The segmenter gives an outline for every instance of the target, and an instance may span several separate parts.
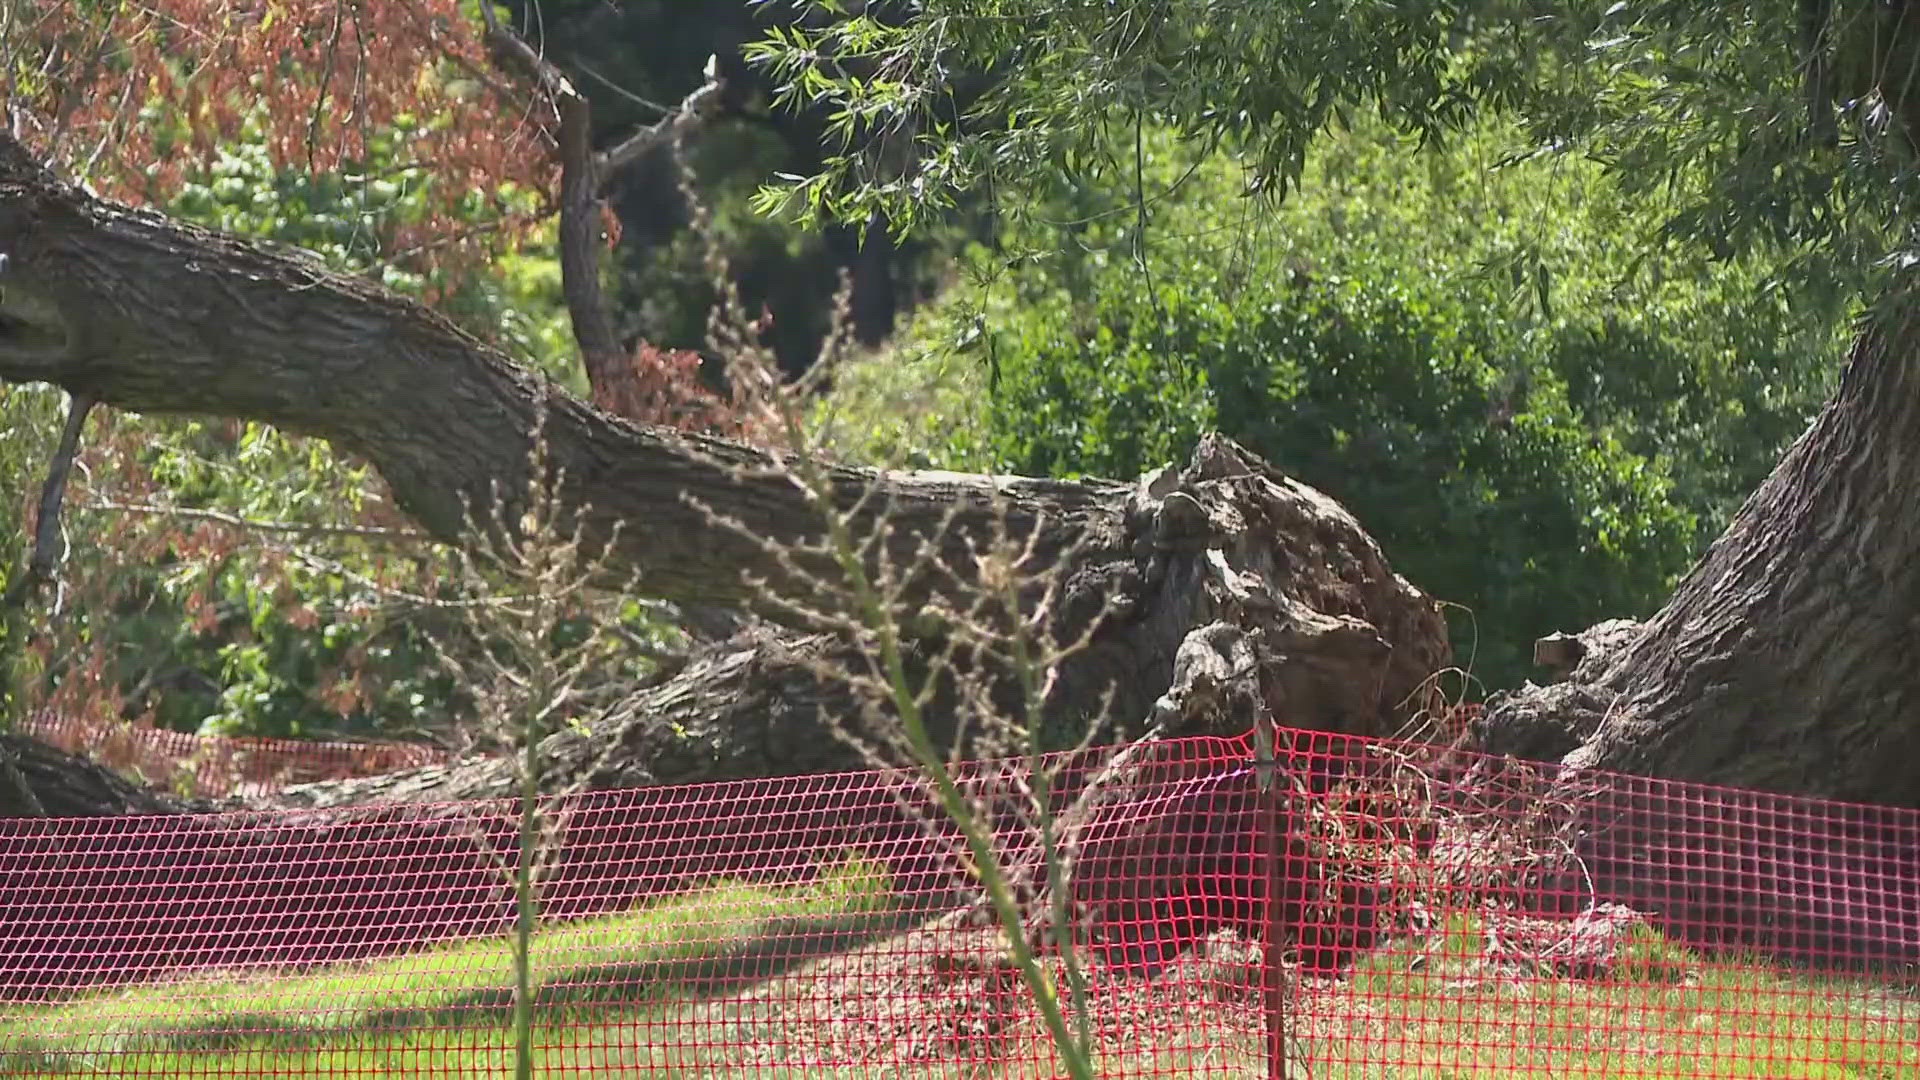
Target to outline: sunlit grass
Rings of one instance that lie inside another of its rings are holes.
[[[1300,1055],[1316,1080],[1456,1080],[1468,1077],[1588,1077],[1627,1080],[1679,1077],[1886,1080],[1920,1076],[1920,999],[1878,983],[1785,972],[1754,958],[1702,957],[1642,926],[1629,935],[1612,970],[1602,978],[1574,979],[1491,968],[1483,961],[1484,929],[1475,917],[1455,915],[1433,942],[1400,943],[1363,958],[1347,983],[1322,998],[1308,1000],[1298,1018]]]
[[[509,938],[491,938],[437,946],[377,961],[337,965],[308,973],[211,972],[89,996],[56,1005],[0,1008],[0,1075],[280,1075],[431,1075],[446,1054],[463,1064],[508,1052],[505,1028],[511,1009],[512,964]],[[617,915],[547,928],[535,938],[534,980],[545,1045],[576,1039],[582,1020],[607,1033],[642,1025],[646,1013],[764,980],[804,960],[850,947],[902,925],[882,869],[856,862],[827,869],[811,883],[786,887],[725,883]]]

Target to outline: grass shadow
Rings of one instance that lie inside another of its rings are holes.
[[[878,910],[819,917],[777,917],[757,934],[735,939],[716,952],[581,964],[550,971],[535,990],[535,1020],[552,1023],[586,1012],[631,1013],[709,1001],[788,973],[806,963],[843,953],[905,932],[935,913],[923,905],[895,905]],[[113,1053],[215,1053],[254,1050],[292,1051],[337,1045],[346,1040],[399,1036],[422,1030],[505,1025],[512,1015],[512,988],[504,985],[463,991],[429,1004],[367,1010],[345,1022],[289,1027],[285,1014],[254,1010],[232,1011],[197,1019],[190,1028],[131,1032],[113,1037]],[[13,1047],[0,1048],[0,1075],[28,1075],[69,1069],[72,1058],[88,1053],[29,1036]]]

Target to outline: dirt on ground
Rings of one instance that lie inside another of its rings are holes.
[[[1002,952],[999,933],[947,917],[864,948],[813,962],[731,999],[701,1006],[685,1026],[704,1025],[705,1046],[689,1057],[671,1054],[680,1070],[718,1073],[751,1065],[778,1064],[824,1071],[888,1065],[904,1071],[893,1075],[1056,1076],[1052,1051],[1027,987]],[[1143,1074],[1209,1064],[1194,1074],[1264,1076],[1265,1034],[1260,946],[1222,930],[1153,978],[1120,975],[1089,961],[1089,1012],[1095,1043],[1110,1075],[1134,1072],[1111,1063],[1135,1063]],[[1056,957],[1051,965],[1064,997],[1067,983]],[[1288,997],[1302,989],[1288,972]]]

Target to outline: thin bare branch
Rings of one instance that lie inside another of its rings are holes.
[[[716,75],[692,92],[662,120],[639,130],[610,148],[594,155],[594,169],[601,182],[659,146],[683,137],[707,119],[718,107],[724,86]]]
[[[434,542],[433,536],[417,530],[386,527],[337,525],[254,519],[210,509],[100,500],[94,500],[81,505],[83,510],[157,516],[189,520],[208,521],[252,532],[303,536],[334,536],[416,542]]]

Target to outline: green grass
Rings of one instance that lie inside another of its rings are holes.
[[[88,996],[54,1005],[0,1006],[0,1076],[147,1076],[346,1075],[373,1076],[490,1075],[489,1061],[509,1067],[512,969],[508,937],[445,944],[386,959],[295,974],[213,973]],[[606,1047],[627,1043],[660,1011],[761,982],[806,961],[899,931],[913,915],[893,907],[884,871],[864,863],[829,868],[812,884],[784,887],[725,883],[609,917],[550,927],[536,936],[534,974],[539,1038],[551,1068],[570,1063],[582,1031],[599,1032]]]
[[[1784,972],[1749,957],[1703,959],[1642,926],[1628,939],[1610,976],[1591,979],[1547,978],[1492,971],[1482,962],[1484,935],[1478,919],[1455,915],[1431,946],[1402,944],[1364,958],[1345,987],[1321,1001],[1308,1001],[1297,1021],[1308,1035],[1302,1048],[1315,1080],[1455,1080],[1468,1077],[1587,1077],[1628,1080],[1680,1077],[1882,1080],[1920,1077],[1920,999],[1879,983]]]
[[[1294,1080],[1450,1080],[1508,1077],[1920,1080],[1920,1000],[1884,986],[1704,960],[1646,930],[1637,931],[1611,976],[1588,980],[1525,977],[1487,967],[1480,921],[1456,915],[1433,938],[1402,940],[1363,958],[1348,979],[1303,987],[1289,1004]],[[611,917],[550,928],[537,937],[537,1064],[548,1077],[1040,1077],[1051,1055],[1036,1025],[1017,1024],[1000,1043],[1001,1068],[959,1064],[960,1050],[901,1063],[863,1064],[845,1040],[898,989],[847,999],[848,986],[886,988],[909,966],[879,943],[922,917],[891,905],[883,876],[871,866],[848,863],[801,887],[724,884]],[[0,1016],[0,1077],[505,1077],[510,1075],[508,945],[491,939],[446,945],[399,957],[299,974],[210,976],[100,994]],[[1189,981],[1184,1000],[1143,1000],[1105,1010],[1124,1030],[1102,1054],[1102,1076],[1266,1077],[1257,995],[1212,999]],[[816,958],[852,952],[838,976],[779,977]]]

